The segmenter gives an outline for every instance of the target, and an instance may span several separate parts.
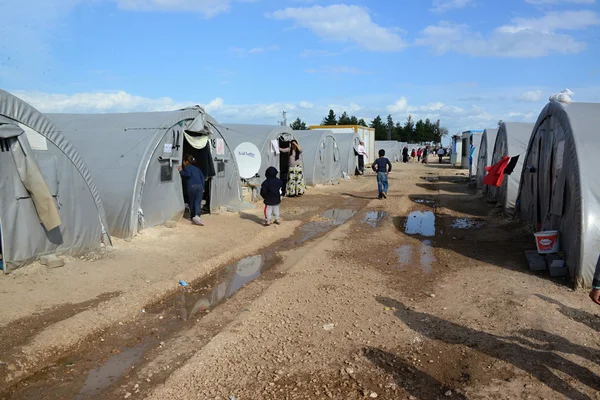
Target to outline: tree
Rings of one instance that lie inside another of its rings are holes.
[[[362,119],[358,120],[358,123],[357,123],[359,126],[368,127],[368,126],[364,119],[360,118]]]
[[[387,134],[387,140],[392,140],[392,135],[394,131],[395,126],[391,115],[388,115],[387,118],[386,132]]]
[[[415,133],[415,126],[414,121],[411,115],[409,115],[404,125],[404,135],[406,139],[406,141],[413,143],[418,143],[418,140],[416,140]]]
[[[308,130],[306,123],[299,118],[298,117],[295,121],[290,124],[290,127],[294,130]]]
[[[321,125],[327,126],[331,126],[339,124],[338,123],[336,115],[332,109],[329,112],[328,116],[325,118],[323,120]]]
[[[340,116],[338,121],[338,125],[352,125],[352,120],[345,111],[344,111],[341,116]]]
[[[350,119],[350,125],[359,125],[359,121],[358,121],[357,117],[353,116],[351,116]]]
[[[375,129],[375,140],[386,140],[387,136],[387,128],[385,124],[384,124],[382,119],[379,115],[371,122],[370,127]]]
[[[415,142],[422,142],[426,141],[426,128],[425,123],[421,120],[420,120],[415,124],[414,137]]]

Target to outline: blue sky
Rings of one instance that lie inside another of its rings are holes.
[[[379,114],[404,121],[409,113],[418,118],[438,119],[452,132],[496,126],[496,121],[534,121],[550,95],[568,87],[575,93],[572,100],[600,102],[600,7],[595,0],[337,0],[0,0],[5,23],[0,28],[0,87],[14,93],[46,112],[106,112],[167,110],[200,103],[220,122],[277,123],[285,109],[290,121],[298,116],[310,124],[317,124],[331,107],[339,114],[344,111],[369,120]]]

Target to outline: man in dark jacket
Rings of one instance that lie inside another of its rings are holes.
[[[276,168],[271,166],[266,170],[265,175],[267,179],[261,184],[261,196],[263,197],[265,206],[264,210],[265,220],[265,226],[271,225],[271,220],[273,216],[275,220],[275,224],[280,224],[280,209],[281,197],[283,189],[283,182],[277,176],[278,172]]]

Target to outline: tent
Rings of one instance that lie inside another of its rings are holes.
[[[100,249],[102,243],[111,244],[105,229],[107,225],[104,208],[90,172],[75,148],[47,118],[27,103],[0,89],[0,198],[0,244],[4,267],[7,272],[34,260],[39,256],[53,253],[60,254],[80,255],[86,252]]]
[[[289,127],[277,125],[256,125],[234,124],[222,124],[217,127],[233,151],[240,143],[249,142],[255,145],[261,152],[261,158],[262,162],[258,174],[260,178],[264,178],[266,169],[272,166],[285,173],[288,167],[286,157],[280,157],[278,146],[290,141],[294,138],[293,130]]]
[[[307,130],[303,131],[294,131],[294,135],[303,149],[302,157],[304,178],[307,185],[328,184],[337,184],[342,176],[342,163],[341,152],[333,132],[325,130]]]
[[[80,152],[91,170],[107,212],[108,230],[114,236],[129,240],[142,229],[162,224],[167,221],[180,219],[184,212],[184,186],[176,168],[180,165],[183,153],[189,153],[197,159],[197,164],[208,179],[205,190],[209,208],[214,209],[241,200],[241,190],[239,176],[235,162],[227,143],[213,126],[217,122],[205,114],[201,107],[194,107],[176,111],[162,112],[104,114],[46,114],[74,144]]]
[[[356,174],[358,165],[357,149],[359,145],[360,137],[357,132],[351,131],[353,132],[333,132],[341,154],[342,174],[345,173],[349,176]]]
[[[600,122],[600,103],[576,103],[566,104],[551,102],[543,110],[538,118],[529,141],[528,151],[524,157],[519,199],[516,212],[519,217],[537,225],[538,230],[558,230],[560,234],[560,246],[566,257],[566,264],[577,286],[590,286],[600,251],[600,183],[597,173],[598,154],[600,154],[600,138],[597,133]]]
[[[385,152],[385,156],[392,162],[397,162],[401,161],[401,154],[400,143],[397,141],[375,141],[375,149],[376,157],[379,157],[378,153],[382,148]]]
[[[477,188],[483,188],[483,193],[487,193],[488,190],[487,185],[483,187],[482,181],[486,173],[485,167],[492,165],[493,154],[496,138],[498,133],[498,129],[485,129],[482,135],[477,159],[476,178]]]
[[[499,126],[495,143],[491,165],[500,161],[503,157],[508,156],[512,157],[520,155],[518,162],[512,174],[505,176],[501,187],[489,187],[488,191],[492,199],[504,208],[505,213],[512,215],[514,212],[515,205],[518,196],[519,184],[521,177],[520,173],[523,166],[524,153],[527,149],[527,144],[531,134],[534,125],[530,123],[502,122]]]

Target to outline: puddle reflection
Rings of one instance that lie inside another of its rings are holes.
[[[419,246],[407,245],[403,245],[399,248],[396,251],[401,269],[417,265],[425,273],[430,273],[436,260],[431,240],[424,240]]]
[[[423,212],[419,211],[415,211],[410,213],[406,220],[405,229],[405,233],[409,235],[419,235],[423,236],[430,237],[435,235],[435,214],[430,211]]]
[[[350,209],[331,209],[322,213],[320,216],[323,220],[314,221],[310,221],[304,224],[298,229],[301,234],[300,239],[296,244],[300,244],[316,237],[320,234],[325,233],[337,226],[342,225],[355,215],[358,211]]]
[[[467,229],[478,228],[484,225],[484,222],[480,220],[474,220],[470,218],[456,218],[452,223],[451,228],[458,229]]]
[[[375,228],[380,224],[382,220],[386,218],[389,214],[388,212],[382,211],[371,211],[367,212],[365,217],[362,222],[366,223]]]

